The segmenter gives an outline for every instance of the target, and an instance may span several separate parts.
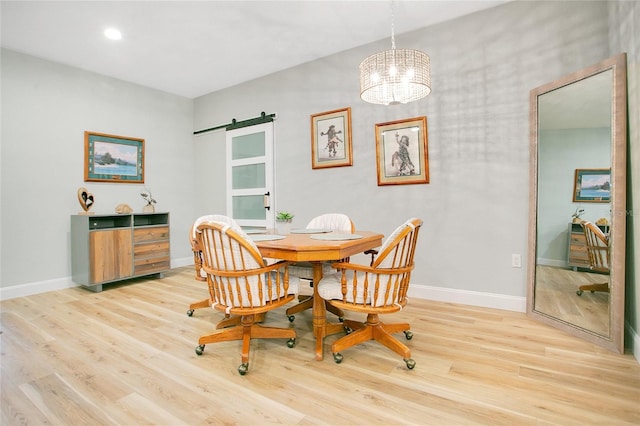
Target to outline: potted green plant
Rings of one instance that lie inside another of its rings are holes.
[[[291,213],[285,211],[281,211],[277,213],[276,217],[276,221],[281,222],[288,222],[290,223],[294,217],[295,216]]]
[[[285,211],[281,211],[276,213],[276,222],[278,222],[277,228],[278,234],[289,234],[290,230],[291,223],[294,217],[292,213]]]

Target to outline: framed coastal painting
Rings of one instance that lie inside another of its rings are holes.
[[[144,139],[128,137],[85,131],[85,154],[84,181],[126,183],[144,183]]]
[[[611,196],[611,182],[610,169],[576,169],[574,179],[573,202],[582,202],[605,203],[610,202]]]
[[[427,121],[426,117],[413,118],[377,124],[375,125],[377,172],[378,186],[408,184],[429,184],[428,144],[427,131]]]
[[[352,156],[351,125],[351,109],[349,107],[341,109],[311,115],[312,169],[346,166],[353,165]]]

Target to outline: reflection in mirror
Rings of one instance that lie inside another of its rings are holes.
[[[547,323],[618,352],[623,352],[624,267],[626,152],[626,58],[623,54],[531,91],[531,194],[529,267],[528,314]]]

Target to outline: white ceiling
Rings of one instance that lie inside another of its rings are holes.
[[[193,98],[345,50],[391,37],[391,1],[151,1],[11,1],[1,0],[1,47],[117,78],[186,97]],[[476,0],[468,1],[415,1],[399,0],[394,2],[394,23],[396,35],[502,4],[507,0],[487,1]],[[102,32],[111,25],[122,30],[123,39],[116,42],[106,39]]]

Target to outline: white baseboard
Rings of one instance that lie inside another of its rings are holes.
[[[78,287],[80,285],[73,282],[69,276],[57,279],[49,280],[31,283],[27,283],[0,288],[0,301],[5,300],[53,291],[74,287]]]
[[[63,278],[16,285],[0,288],[0,301],[5,300],[53,291],[69,288],[77,287],[81,286],[73,282],[71,277],[63,277]],[[186,257],[188,258],[172,259],[171,262],[171,268],[175,268],[184,266],[193,265],[193,257]]]
[[[554,267],[563,268],[568,268],[568,264],[566,260],[549,259],[543,258],[539,258],[536,260],[536,264],[539,265]]]
[[[481,292],[437,287],[422,285],[418,285],[412,283],[408,293],[409,297],[445,302],[462,304],[513,311],[520,312],[526,312],[526,297],[511,296]]]

